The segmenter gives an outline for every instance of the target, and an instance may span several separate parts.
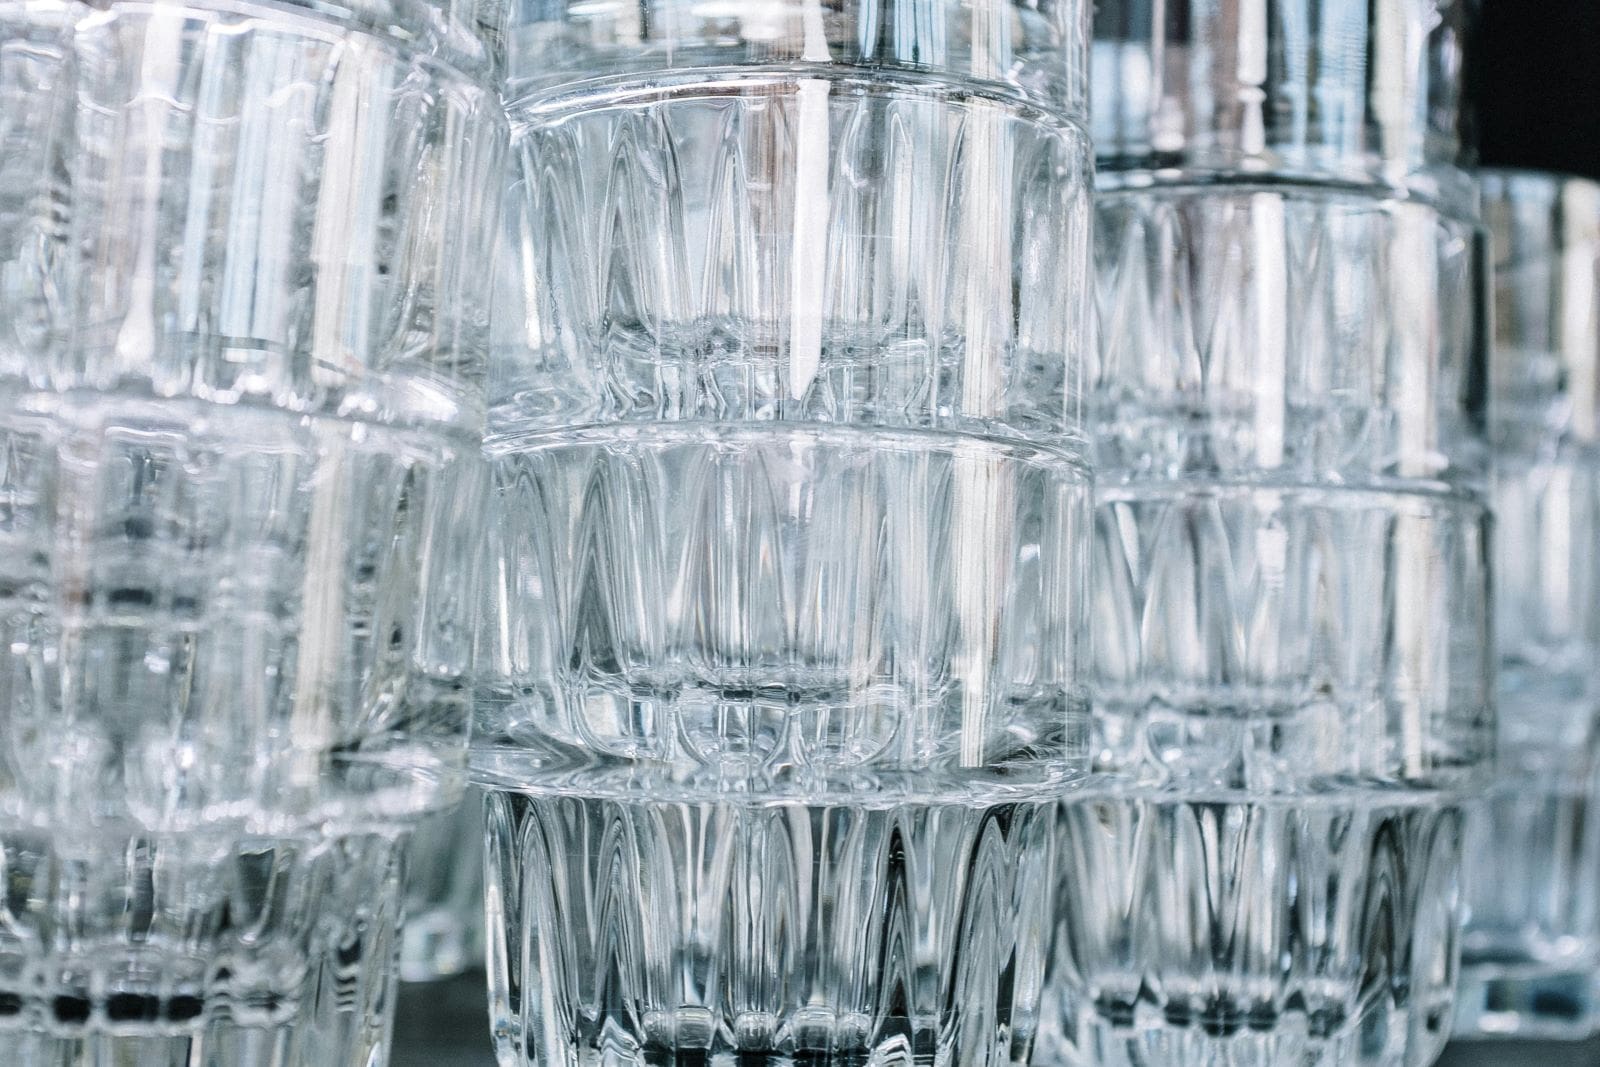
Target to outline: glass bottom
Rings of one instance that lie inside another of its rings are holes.
[[[39,839],[13,832],[0,838],[7,895],[0,921],[0,1061],[8,1067],[352,1067],[386,1062],[392,1028],[400,907],[400,842],[377,834],[318,841],[234,842],[203,850],[193,842],[129,842],[120,866],[109,843],[85,859],[50,848]]]
[[[472,790],[457,808],[428,817],[412,835],[407,861],[406,916],[400,955],[400,978],[407,982],[430,982],[452,977],[483,964],[483,804],[481,795]]]
[[[1410,793],[1355,790],[1323,796],[1247,797],[1229,793],[1181,798],[1155,793],[1088,797],[1061,805],[1057,839],[1057,933],[1050,963],[1039,1063],[1089,1067],[1424,1067],[1436,1058],[1448,1037],[1458,954],[1461,812]]]
[[[1496,973],[1494,969],[1464,965],[1456,998],[1455,1035],[1463,1039],[1500,1038],[1558,1040],[1582,1040],[1600,1032],[1600,970],[1593,966],[1571,969],[1520,970],[1516,974]]]
[[[980,1067],[1029,1062],[1050,920],[1051,802],[832,804],[768,798],[691,798],[677,801],[496,792],[488,796],[490,1024],[501,1066],[725,1067]]]

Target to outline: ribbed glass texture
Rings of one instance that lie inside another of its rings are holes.
[[[142,836],[119,855],[46,833],[7,832],[1,853],[7,878],[0,959],[0,1039],[12,1064],[74,1067],[113,1063],[121,1067],[192,1067],[196,1064],[259,1067],[305,1067],[386,1062],[392,1028],[402,880],[401,850],[391,834],[307,835],[249,838],[194,833]]]
[[[397,840],[414,817],[455,802],[462,788],[477,550],[483,484],[480,454],[490,289],[469,268],[494,243],[505,126],[477,66],[422,7],[337,8],[306,4],[85,4],[38,2],[0,4],[0,653],[0,830],[7,915],[0,923],[0,1042],[21,1066],[100,1063],[323,1066],[385,1055],[399,905]]]
[[[1495,446],[1496,578],[1500,665],[1500,781],[1472,813],[1469,860],[1470,918],[1463,951],[1463,989],[1457,1027],[1477,1035],[1583,1036],[1600,1024],[1600,825],[1593,808],[1600,783],[1600,677],[1594,664],[1600,647],[1600,274],[1600,185],[1538,173],[1493,172],[1483,175],[1484,207],[1494,243],[1496,346],[1493,441]]]
[[[1217,185],[1163,184],[1144,190],[1105,190],[1096,198],[1100,363],[1091,395],[1098,473],[1105,484],[1212,478],[1292,485],[1371,487],[1481,485],[1486,473],[1487,343],[1483,296],[1487,272],[1480,226],[1471,212],[1442,212],[1424,203],[1375,191],[1241,181]]]
[[[1462,66],[1473,0],[1253,0],[1226,4],[1210,0],[1102,0],[1096,5],[1093,52],[1094,142],[1109,181],[1143,185],[1163,172],[1201,180],[1255,175],[1265,179],[1389,185],[1431,195],[1462,191],[1467,182],[1456,166],[1472,149],[1463,101]]]
[[[1058,819],[1058,922],[1040,1047],[1048,1059],[1077,1067],[1424,1066],[1448,1037],[1459,947],[1462,792],[1479,787],[1494,749],[1486,425],[1485,243],[1456,161],[1460,5],[1335,3],[1099,4],[1095,22],[1093,124],[1100,167],[1096,225],[1099,361],[1086,390],[1096,481],[1091,759],[1104,787],[1062,804]]]
[[[448,64],[452,52],[424,35],[358,33],[323,10],[292,4],[118,4],[105,8],[41,1],[0,5],[0,144],[5,144],[0,183],[0,376],[24,390],[106,389],[252,405],[373,422],[476,431],[481,428],[488,293],[480,265],[495,236],[504,135],[492,93]]]
[[[491,791],[491,1006],[502,1063],[645,1064],[673,1055],[759,1064],[998,1064],[1026,1058],[1035,1026],[1042,943],[1018,932],[1044,920],[1046,879],[1022,880],[1021,857],[1045,839],[1044,795],[1086,764],[1084,616],[1089,523],[1080,377],[1085,363],[1090,164],[1082,110],[1085,6],[1042,2],[693,5],[669,3],[543,5],[510,30],[514,174],[490,396],[491,563],[473,771]],[[615,899],[653,915],[639,940]]]

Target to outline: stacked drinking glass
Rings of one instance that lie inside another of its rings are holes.
[[[1153,1067],[1429,1064],[1449,1033],[1457,939],[1462,790],[1476,786],[1493,747],[1486,508],[1482,497],[1486,379],[1481,239],[1470,182],[1455,168],[1462,4],[1449,0],[1397,2],[1101,0],[1093,45],[1100,362],[1088,388],[1097,486],[1093,568],[1094,762],[1105,786],[1061,808],[1058,921],[1044,1044],[1056,1063]]]
[[[475,267],[495,240],[504,130],[477,15],[398,1],[339,6],[288,0],[138,3],[23,0],[0,5],[0,734],[0,1053],[6,1065],[345,1065],[383,1062],[389,1030],[403,836],[419,816],[457,802],[463,775],[478,533],[488,290]]]
[[[508,32],[514,167],[487,448],[492,474],[490,584],[472,770],[488,793],[491,1017],[501,1064],[1000,1064],[1026,1061],[1034,1036],[1051,919],[1053,801],[1086,757],[1084,621],[1090,497],[1078,386],[1086,354],[1090,164],[1085,111],[1086,5],[1080,0],[845,0],[839,3],[578,2],[530,5]]]
[[[1463,1034],[1582,1037],[1600,1025],[1600,820],[1594,819],[1600,736],[1600,378],[1600,185],[1538,173],[1499,172],[1483,175],[1484,212],[1493,240],[1496,348],[1492,437],[1495,448],[1496,578],[1500,665],[1500,772],[1484,803],[1470,808],[1468,862],[1469,924],[1464,941],[1458,1028]]]

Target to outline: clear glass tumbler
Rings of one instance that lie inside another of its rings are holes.
[[[1158,180],[1161,172],[1231,180],[1251,174],[1266,180],[1403,187],[1438,197],[1467,194],[1471,180],[1457,167],[1472,147],[1462,79],[1464,48],[1476,0],[1254,0],[1243,4],[1206,0],[1098,0],[1094,19],[1092,134],[1102,174],[1143,184]]]
[[[477,555],[480,496],[488,296],[473,266],[495,242],[505,122],[472,57],[435,34],[424,7],[347,8],[287,2],[79,4],[33,0],[0,4],[0,657],[0,1033],[11,1064],[263,1065],[368,1063],[385,1048],[399,904],[397,841],[420,815],[456,803],[462,788]]]
[[[1074,0],[717,5],[668,0],[635,5],[554,4],[511,33],[514,179],[487,452],[492,470],[491,580],[473,764],[488,792],[491,1011],[501,1063],[795,1062],[972,1065],[1024,1061],[1032,1039],[1049,917],[1050,803],[1087,754],[1082,642],[1089,491],[1079,410],[1087,302],[1090,159],[1083,123],[1084,5]]]
[[[1600,401],[1600,184],[1539,173],[1487,172],[1481,179],[1494,256],[1496,350],[1492,439],[1495,447],[1496,577],[1500,665],[1500,772],[1495,787],[1470,810],[1468,904],[1457,1026],[1462,1034],[1582,1038],[1600,1025],[1600,830],[1592,810],[1600,784]]]
[[[1483,241],[1465,178],[1449,166],[1459,148],[1448,103],[1454,99],[1456,4],[1172,4],[1111,0],[1097,6],[1094,76],[1099,162],[1095,247],[1101,349],[1088,394],[1097,486],[1093,568],[1094,760],[1100,786],[1060,807],[1058,921],[1041,1045],[1048,1061],[1078,1067],[1423,1067],[1448,1037],[1459,947],[1462,793],[1481,782],[1494,745],[1487,507],[1484,502],[1486,363]]]

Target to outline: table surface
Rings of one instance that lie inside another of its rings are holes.
[[[484,1014],[484,986],[481,972],[440,983],[404,986],[398,1003],[394,1053],[390,1067],[494,1067],[494,1059],[489,1049]],[[1600,1042],[1573,1044],[1546,1044],[1499,1042],[1452,1046],[1436,1067],[1600,1067]]]

